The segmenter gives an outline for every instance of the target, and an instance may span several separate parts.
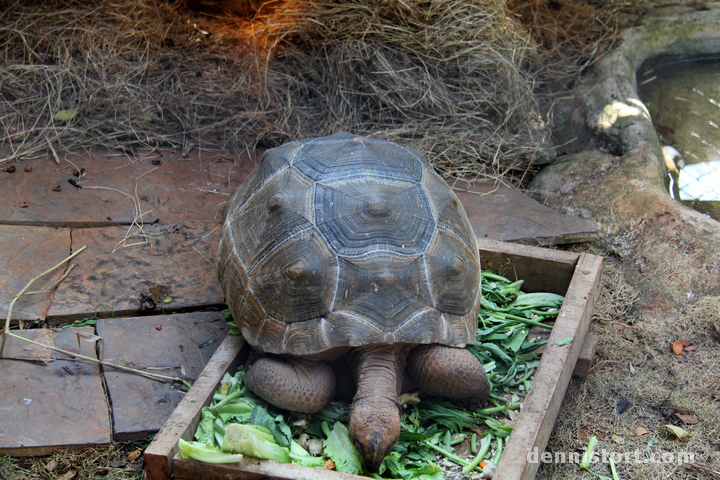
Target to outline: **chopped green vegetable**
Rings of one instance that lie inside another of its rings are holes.
[[[363,470],[363,461],[360,453],[349,438],[347,427],[340,422],[336,422],[324,443],[326,453],[334,462],[338,471],[353,474],[360,474]]]
[[[493,437],[490,434],[481,440],[481,444],[480,449],[474,460],[469,464],[463,468],[462,473],[465,475],[469,473],[479,465],[482,460],[486,457],[489,451]]]
[[[189,458],[208,463],[220,464],[229,463],[238,463],[242,458],[243,454],[237,454],[225,453],[214,447],[203,443],[194,441],[190,442],[180,439],[178,444],[180,449],[181,456],[185,459]]]
[[[221,450],[228,452],[239,453],[262,459],[270,459],[275,460],[281,463],[289,463],[290,459],[289,450],[278,445],[270,431],[262,426],[253,426],[234,423],[227,426]]]

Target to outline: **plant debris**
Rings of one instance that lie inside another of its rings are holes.
[[[503,0],[436,0],[421,3],[320,0],[305,2],[288,1],[252,16],[239,16],[232,10],[205,16],[174,2],[143,0],[74,3],[10,0],[0,12],[0,41],[4,53],[0,69],[0,142],[12,150],[0,162],[29,157],[39,153],[106,147],[131,154],[135,148],[209,148],[238,149],[276,146],[290,140],[331,134],[340,130],[392,140],[425,152],[441,172],[451,175],[522,177],[532,161],[545,153],[547,129],[536,100],[542,85],[578,72],[587,63],[595,41],[607,36],[609,11],[566,1],[562,12],[580,12],[558,24],[553,15],[540,16],[530,6],[514,1],[511,11]],[[569,22],[575,22],[571,37],[581,40],[563,54],[553,43],[550,31],[567,32]],[[546,22],[545,36],[536,34]]]

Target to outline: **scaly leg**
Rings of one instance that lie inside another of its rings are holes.
[[[429,395],[444,397],[463,407],[473,410],[485,404],[490,392],[490,385],[481,362],[471,353],[465,349],[434,344],[419,346],[410,351],[407,360],[407,370],[414,384],[423,392]]]
[[[331,402],[335,394],[336,386],[336,379],[334,371],[328,362],[322,361],[309,361],[298,358],[284,358],[272,356],[268,356],[260,359],[251,366],[246,374],[245,383],[250,390],[268,402],[278,407],[289,410],[306,413],[314,413],[323,409]]]

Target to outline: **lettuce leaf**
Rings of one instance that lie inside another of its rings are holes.
[[[359,452],[349,438],[348,431],[346,427],[340,422],[336,422],[330,434],[324,443],[325,447],[325,452],[334,462],[337,470],[344,473],[357,474],[361,474],[363,470],[363,461]]]
[[[243,454],[234,454],[222,452],[216,448],[204,443],[192,441],[190,442],[180,439],[178,444],[180,449],[181,456],[185,459],[189,458],[208,463],[220,464],[229,463],[238,463],[242,458]]]
[[[287,463],[291,462],[289,449],[279,446],[270,431],[262,427],[239,424],[231,424],[226,427],[225,435],[221,449],[224,451],[230,451],[243,454],[262,459],[271,459],[283,463]]]

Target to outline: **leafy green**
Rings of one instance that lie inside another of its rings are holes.
[[[227,426],[221,449],[222,451],[238,453],[262,459],[271,459],[283,463],[290,463],[290,457],[289,450],[278,445],[270,431],[264,427],[239,424],[234,423]]]
[[[419,406],[422,410],[422,421],[426,424],[434,424],[442,426],[453,432],[458,433],[466,428],[471,429],[477,427],[473,420],[473,416],[464,409],[459,408],[449,402],[439,401],[423,401]]]
[[[214,447],[204,443],[192,441],[190,442],[180,439],[178,443],[181,455],[183,459],[191,458],[202,462],[218,464],[231,463],[238,463],[244,455],[240,454],[225,453]]]
[[[195,435],[195,438],[198,442],[213,446],[214,442],[214,427],[215,417],[208,407],[204,407],[201,411],[201,420],[198,425]]]
[[[324,443],[325,448],[325,452],[334,462],[338,471],[345,473],[356,474],[362,473],[363,469],[363,460],[359,452],[349,438],[347,427],[340,422],[336,422],[330,434]]]
[[[510,304],[510,308],[520,308],[518,309],[547,307],[548,308],[557,308],[562,304],[564,297],[556,294],[545,292],[533,292],[535,293],[521,294]]]
[[[275,440],[280,446],[289,447],[292,434],[289,428],[284,422],[282,415],[272,416],[268,412],[263,406],[257,405],[254,408],[251,416],[247,423],[251,425],[258,425],[266,428],[273,436]]]
[[[300,464],[305,466],[314,467],[322,467],[325,463],[325,459],[322,457],[314,457],[309,454],[305,449],[292,439],[290,450],[290,456],[292,463]]]
[[[399,452],[393,450],[386,458],[376,478],[383,478],[379,476],[387,471],[394,477],[406,480],[444,480],[444,476],[441,468],[430,461],[419,459],[421,460],[414,459],[407,455],[403,455]],[[435,456],[431,456],[433,460]]]

